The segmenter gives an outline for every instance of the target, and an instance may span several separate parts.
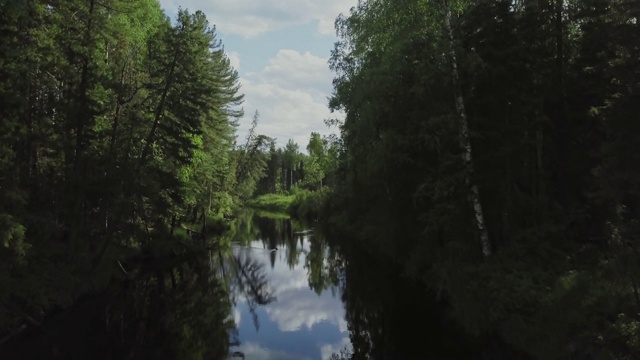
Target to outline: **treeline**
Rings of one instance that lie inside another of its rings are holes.
[[[251,160],[255,183],[254,190],[246,204],[252,208],[282,213],[289,213],[302,218],[319,217],[327,193],[334,185],[340,145],[335,135],[322,137],[319,133],[312,132],[306,148],[307,154],[300,151],[299,145],[290,139],[284,147],[276,149],[275,140],[263,135],[256,135],[255,130],[258,120],[257,112],[252,127],[249,132],[244,152]]]
[[[276,148],[274,140],[270,140],[267,148],[260,154],[265,160],[264,170],[257,186],[255,195],[291,193],[296,188],[311,190],[318,190],[327,185],[332,185],[334,170],[337,165],[338,145],[335,139],[329,136],[323,137],[318,133],[312,132],[306,148],[308,154],[302,153],[298,144],[290,139],[284,148]]]
[[[155,0],[81,0],[62,1],[32,0],[28,1],[0,1],[0,215],[0,335],[5,336],[23,323],[39,323],[53,306],[68,306],[81,294],[105,285],[113,272],[126,272],[125,259],[158,258],[167,253],[177,259],[189,251],[190,243],[177,241],[183,223],[190,223],[194,232],[207,231],[207,218],[229,214],[247,190],[252,179],[238,170],[246,167],[245,149],[234,147],[236,121],[242,114],[238,78],[204,13],[180,10],[172,23]],[[162,295],[166,278],[159,269],[157,275],[158,292]],[[217,309],[217,321],[226,321],[225,307]],[[173,289],[189,277],[176,280],[172,271]]]
[[[372,0],[359,2],[349,15],[336,19],[339,38],[329,64],[336,73],[330,107],[346,112],[345,121],[339,124],[342,145],[331,204],[335,222],[350,228],[366,246],[385,254],[450,304],[448,315],[481,339],[501,339],[533,359],[589,358],[628,359],[640,356],[639,234],[640,206],[640,135],[638,117],[640,110],[640,2],[623,0],[485,1],[441,0],[402,1]],[[352,333],[352,344],[366,343],[368,334]],[[376,355],[369,348],[355,352],[363,357]]]

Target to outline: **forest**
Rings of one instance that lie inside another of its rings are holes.
[[[338,39],[327,64],[335,75],[328,106],[337,116],[324,120],[338,135],[310,134],[306,150],[291,140],[279,149],[274,138],[257,133],[258,111],[247,135],[235,132],[244,114],[240,80],[212,26],[201,11],[165,14],[156,0],[0,0],[0,354],[28,347],[32,338],[44,347],[71,341],[53,333],[68,328],[98,341],[54,358],[185,358],[226,358],[233,341],[230,288],[250,293],[256,307],[273,301],[256,266],[236,259],[237,281],[209,275],[209,266],[226,270],[222,254],[231,245],[227,232],[244,224],[239,211],[248,206],[318,221],[339,239],[333,249],[332,285],[346,274],[342,290],[354,359],[387,359],[398,338],[380,329],[402,323],[376,304],[367,308],[348,283],[367,289],[383,281],[397,287],[390,275],[348,277],[353,267],[384,263],[424,298],[424,307],[435,308],[457,334],[480,344],[474,359],[630,359],[640,358],[640,31],[640,2],[633,0],[365,0],[335,20]],[[316,263],[314,286],[326,286],[317,269]],[[110,346],[106,354],[89,346]]]
[[[640,355],[639,330],[640,296],[638,292],[639,261],[640,171],[638,114],[640,110],[640,2],[627,0],[409,1],[367,0],[335,21],[339,38],[329,64],[336,74],[330,108],[344,111],[346,118],[338,123],[341,149],[332,201],[328,204],[333,222],[347,228],[372,252],[383,253],[402,266],[405,276],[420,280],[434,295],[447,301],[447,317],[460,324],[468,332],[490,341],[500,339],[521,355],[494,355],[490,358],[582,359],[634,359]]]
[[[181,332],[180,322],[197,317],[214,326],[208,331],[220,338],[206,351],[215,353],[226,352],[229,304],[214,294],[222,290],[218,283],[199,289],[197,284],[208,281],[198,260],[184,266],[185,259],[207,246],[190,241],[188,233],[214,231],[252,182],[251,174],[236,169],[248,168],[252,161],[234,144],[237,119],[242,116],[238,77],[203,12],[180,11],[172,22],[155,0],[128,1],[124,0],[56,1],[0,1],[0,241],[0,332],[3,344],[27,329],[47,334],[37,351],[46,351],[45,344],[65,341],[55,338],[66,326],[76,332],[92,329],[99,333],[101,327],[87,312],[105,305],[106,324],[120,320],[119,326],[108,326],[103,338],[144,336],[151,343],[167,335],[162,329]],[[58,358],[124,358],[128,354],[146,357],[120,344],[109,348],[111,352],[84,353],[80,344],[70,353],[59,352]],[[187,326],[182,330],[186,340],[172,349],[155,349],[160,353],[177,354],[180,347],[194,349],[205,335],[203,324],[198,336],[186,336]],[[165,310],[185,301],[198,308],[197,312],[168,314]],[[175,317],[170,327],[153,317],[160,313]],[[128,292],[108,290],[117,283],[136,288]],[[171,269],[172,292],[165,291],[164,281],[170,279],[166,269]],[[177,288],[199,290],[183,298]],[[79,324],[64,320],[80,313]],[[31,357],[51,358],[46,352]],[[137,321],[146,310],[145,322]],[[91,306],[94,298],[104,302]]]

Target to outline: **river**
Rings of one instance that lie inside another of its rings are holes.
[[[427,291],[423,282],[403,276],[402,265],[389,260],[386,255],[363,246],[358,241],[318,223],[306,223],[284,216],[246,211],[230,222],[230,229],[221,236],[206,241],[204,252],[200,244],[181,251],[173,238],[167,248],[115,262],[109,288],[98,288],[76,300],[66,308],[54,309],[40,325],[31,327],[0,347],[1,359],[269,359],[279,360],[414,359],[471,359],[516,358],[508,355],[486,356],[496,341],[471,338],[446,317],[446,305],[434,294]]]
[[[251,260],[262,269],[266,291],[273,296],[272,300],[258,306],[248,295],[232,294],[237,300],[233,310],[238,332],[232,334],[231,358],[295,360],[348,359],[354,352],[357,359],[473,359],[475,345],[453,324],[441,316],[445,305],[436,301],[435,295],[425,292],[422,286],[402,276],[400,266],[389,263],[379,254],[373,254],[348,239],[326,236],[329,231],[317,223],[308,224],[286,218],[274,218],[254,213],[245,217],[244,224],[239,225],[233,244],[234,257]]]
[[[236,258],[250,258],[263,269],[273,301],[261,306],[254,306],[246,296],[239,295],[233,310],[239,346],[232,346],[231,352],[249,359],[297,359],[316,360],[327,359],[333,354],[351,348],[343,304],[340,297],[344,283],[340,280],[344,270],[340,267],[341,257],[329,247],[319,227],[283,218],[260,217],[256,214],[251,218],[252,224],[242,228],[248,232],[237,234],[233,243],[233,251]]]

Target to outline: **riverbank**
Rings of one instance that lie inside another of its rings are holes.
[[[288,213],[291,206],[295,199],[295,195],[271,194],[265,194],[252,199],[248,200],[246,204],[249,207],[258,210],[262,210],[271,212],[282,213]]]
[[[247,201],[246,205],[253,209],[279,213],[286,213],[290,215],[305,219],[317,219],[321,217],[322,211],[330,190],[325,189],[313,191],[300,189],[296,189],[293,193],[288,195],[282,194],[269,194],[261,195],[251,200]]]

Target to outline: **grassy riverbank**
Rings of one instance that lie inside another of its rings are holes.
[[[307,190],[296,189],[291,195],[275,194],[270,194],[262,195],[248,201],[247,204],[251,208],[270,212],[285,213],[303,218],[318,218],[322,212],[322,208],[324,204],[328,191],[324,190],[311,191]]]
[[[266,194],[257,197],[246,202],[248,206],[254,209],[263,210],[271,212],[288,213],[290,208],[296,197],[295,195],[270,194]]]

